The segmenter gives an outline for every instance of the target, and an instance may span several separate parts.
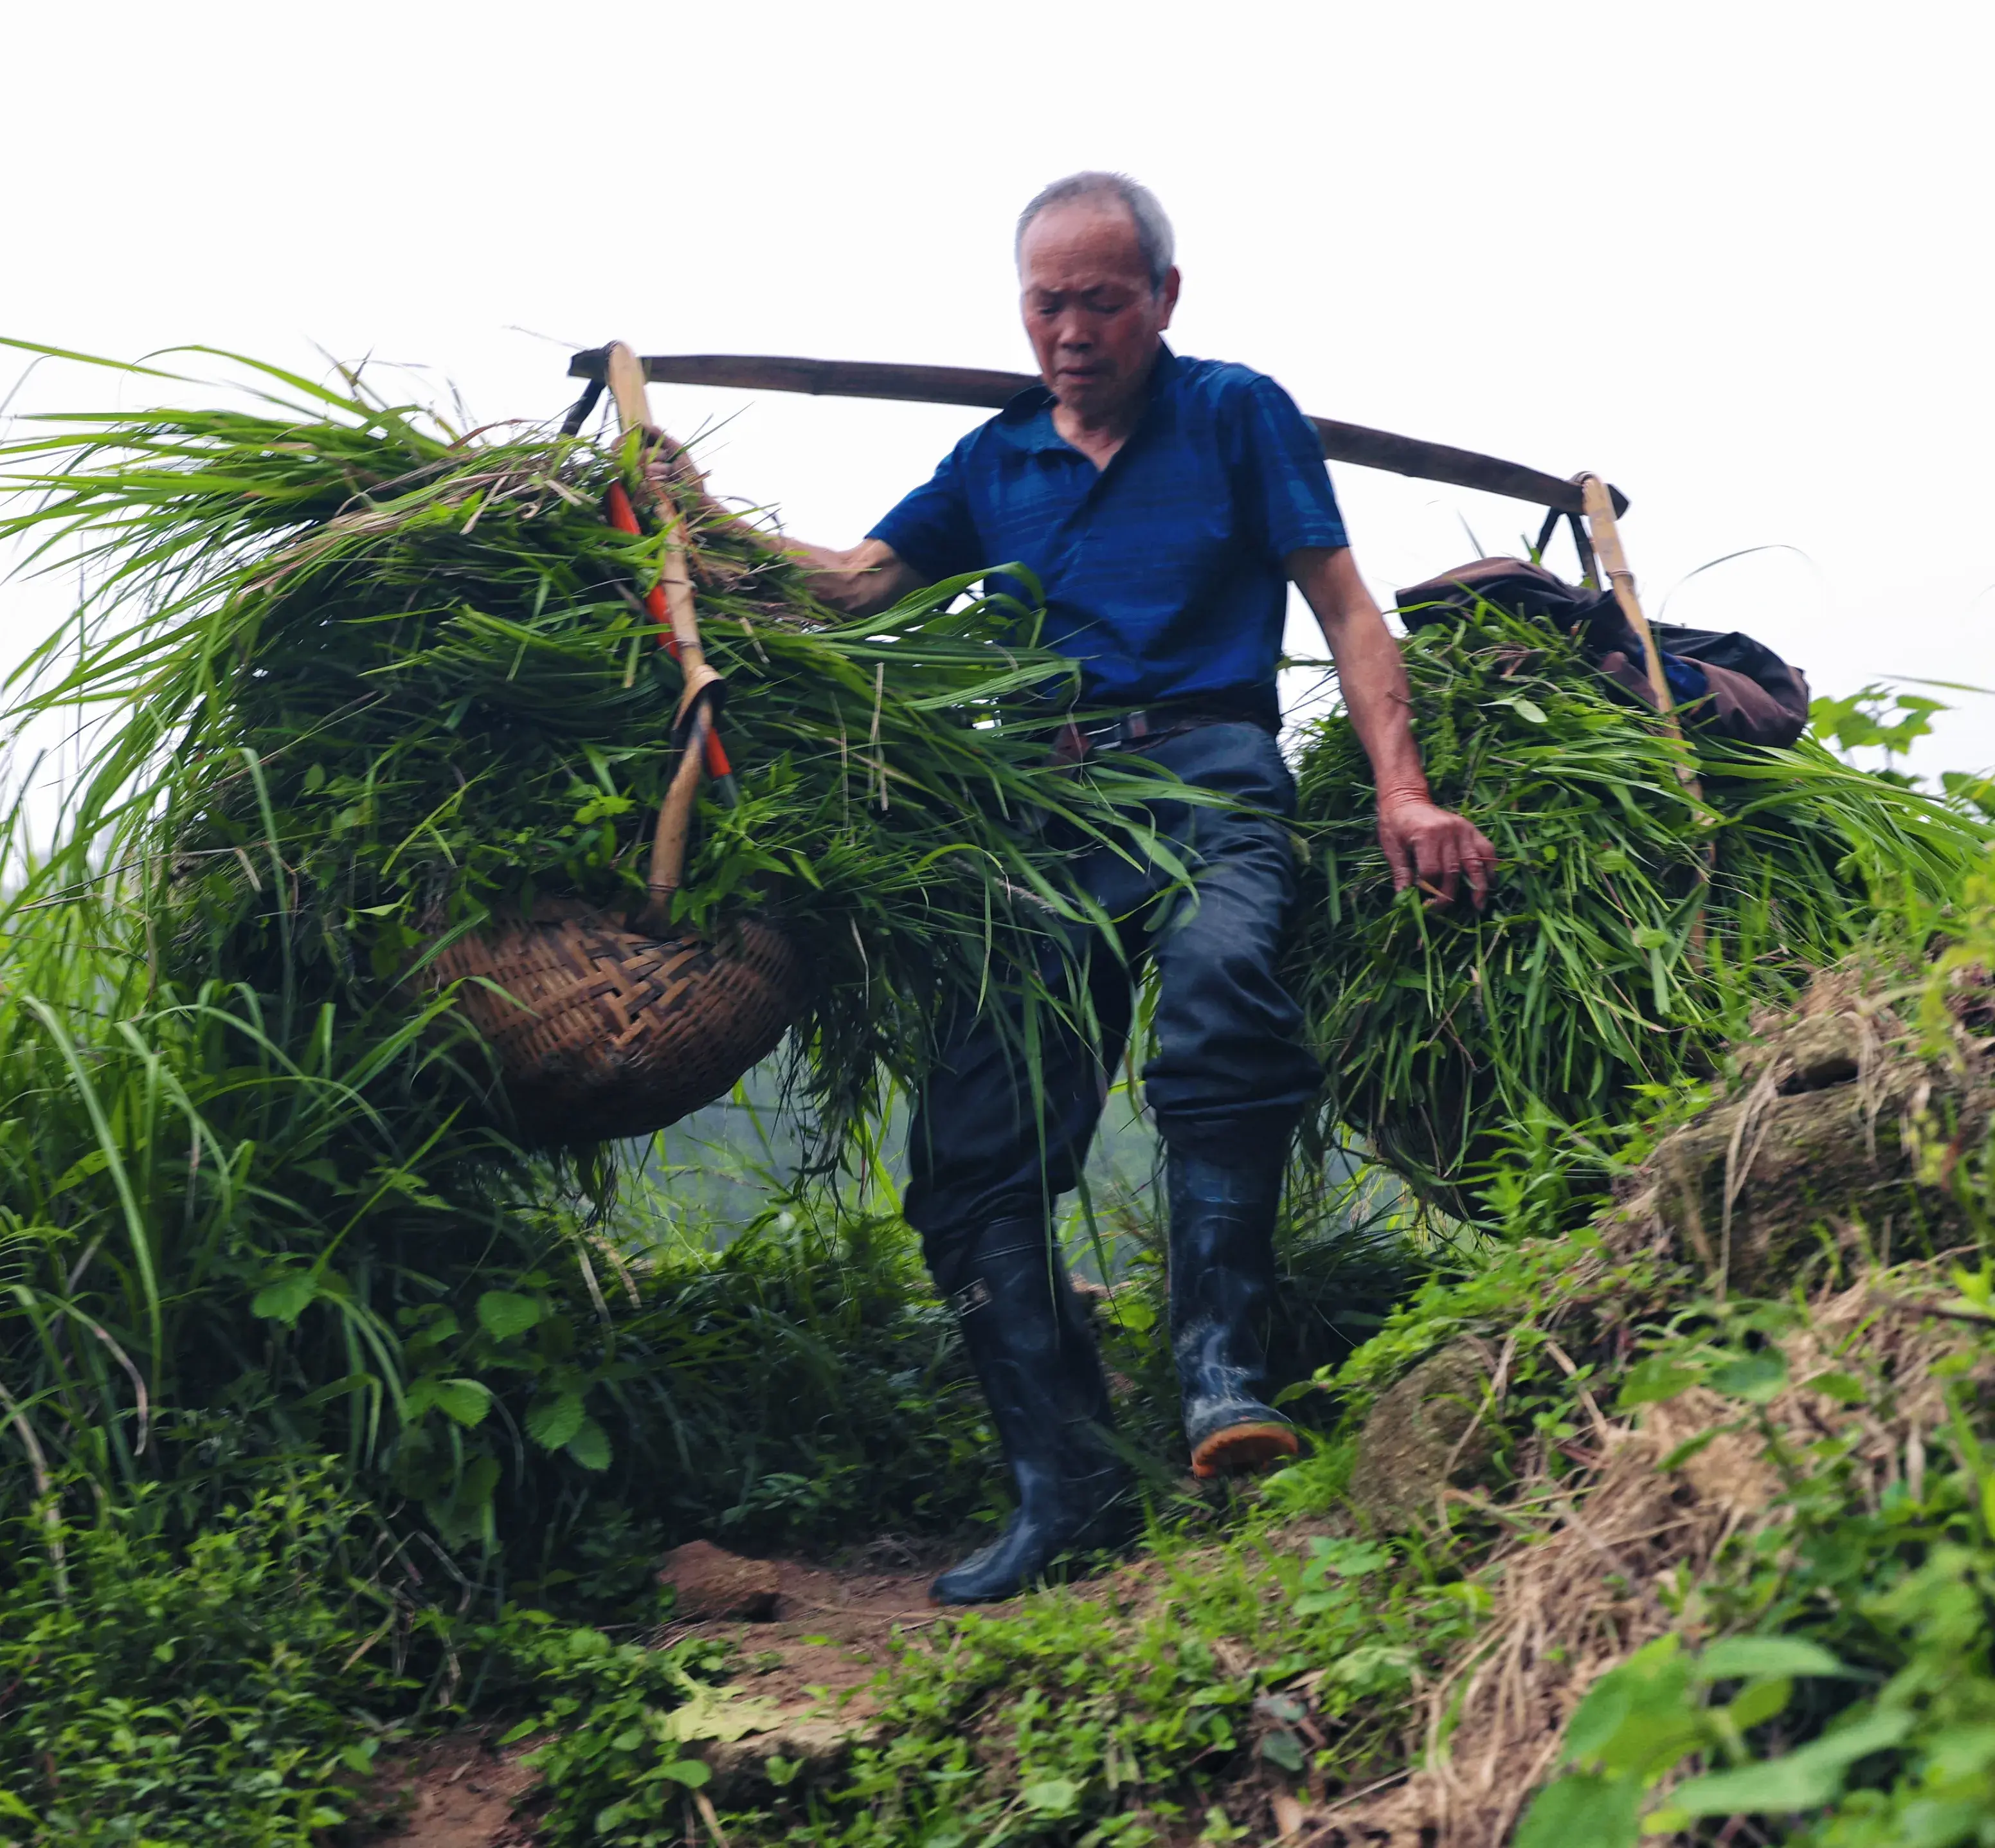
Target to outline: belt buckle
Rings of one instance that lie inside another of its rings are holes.
[[[1099,748],[1111,749],[1139,743],[1152,735],[1156,728],[1151,723],[1148,713],[1140,709],[1080,730],[1090,750]]]
[[[1070,719],[1063,724],[1055,735],[1052,754],[1054,763],[1070,769],[1083,763],[1094,743],[1090,734]]]

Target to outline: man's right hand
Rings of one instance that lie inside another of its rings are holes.
[[[879,613],[922,586],[925,580],[883,541],[869,538],[846,551],[819,547],[778,534],[757,534],[762,543],[800,565],[810,591],[831,607],[860,617]]]
[[[926,581],[884,542],[870,538],[846,551],[819,546],[753,527],[706,491],[703,476],[695,469],[685,452],[656,426],[642,426],[652,449],[644,465],[658,470],[675,500],[684,502],[688,486],[693,489],[702,524],[733,524],[760,545],[798,565],[813,595],[834,609],[860,617],[879,613],[922,586]]]

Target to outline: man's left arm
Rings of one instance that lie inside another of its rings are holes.
[[[1463,878],[1478,909],[1486,897],[1498,857],[1492,843],[1468,821],[1433,802],[1410,725],[1411,694],[1401,651],[1359,575],[1350,548],[1304,547],[1286,555],[1284,566],[1311,606],[1331,652],[1347,711],[1372,767],[1377,794],[1378,831],[1398,891],[1416,882],[1434,904],[1451,902]]]

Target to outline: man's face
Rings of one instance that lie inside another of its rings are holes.
[[[1063,404],[1089,423],[1114,418],[1141,392],[1177,298],[1179,274],[1172,269],[1161,290],[1153,291],[1131,215],[1115,201],[1083,199],[1049,208],[1032,220],[1019,251],[1023,318],[1045,384]]]

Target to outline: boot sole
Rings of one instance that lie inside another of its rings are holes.
[[[1300,1443],[1292,1427],[1280,1424],[1248,1424],[1228,1427],[1206,1439],[1192,1454],[1192,1473],[1195,1478],[1206,1479],[1221,1475],[1256,1473],[1279,1461],[1298,1455]]]

